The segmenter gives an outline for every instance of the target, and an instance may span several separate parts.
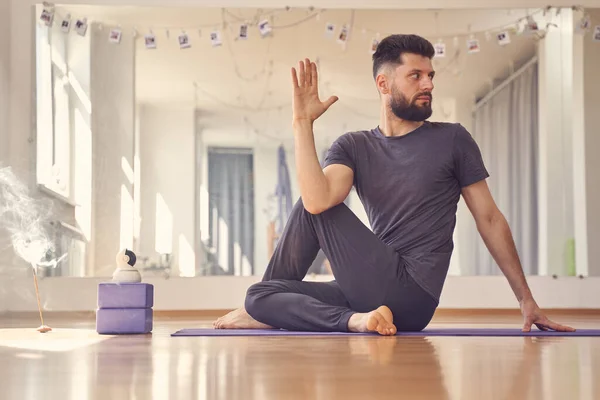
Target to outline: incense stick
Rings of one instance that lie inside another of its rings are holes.
[[[45,326],[44,322],[39,293],[36,270],[35,268],[32,268],[35,288],[38,307],[41,322],[41,326],[38,328],[38,332],[45,333],[51,330],[51,328],[47,326]]]

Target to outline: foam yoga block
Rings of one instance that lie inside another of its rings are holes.
[[[98,287],[98,309],[96,315],[96,329],[99,334],[141,334],[151,332],[153,327],[153,312],[152,308],[154,299],[154,290],[153,285],[147,283],[135,282],[116,282],[112,282],[100,283]]]
[[[105,309],[101,308],[97,310],[96,321],[96,329],[99,334],[140,334],[152,332],[153,322],[153,310],[150,308],[111,308]]]
[[[153,285],[145,283],[119,283],[110,282],[106,283],[100,283],[98,289],[98,307],[102,309],[111,308],[149,308],[153,306],[154,294]]]

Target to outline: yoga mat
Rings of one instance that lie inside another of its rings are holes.
[[[444,329],[428,329],[418,332],[398,332],[395,336],[499,336],[503,337],[510,336],[532,336],[536,337],[543,336],[583,337],[600,336],[600,329],[580,329],[574,332],[541,331],[533,328],[531,332],[523,332],[519,329],[509,329],[503,328],[499,329],[473,328],[446,328]],[[170,335],[173,336],[380,336],[376,333],[359,333],[337,332],[305,332],[270,329],[265,330],[259,329],[220,329],[202,328],[200,329],[182,329]]]

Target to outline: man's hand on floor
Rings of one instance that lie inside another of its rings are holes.
[[[537,326],[541,330],[546,331],[550,330],[559,331],[572,332],[576,330],[574,328],[556,323],[548,319],[543,313],[533,298],[523,300],[520,305],[521,310],[524,320],[523,332],[529,332],[533,324]]]

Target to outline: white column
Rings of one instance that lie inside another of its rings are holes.
[[[10,34],[10,13],[9,0],[0,0],[0,167],[4,167],[8,162],[9,135],[8,128],[8,117],[9,99],[10,95],[9,90],[9,72],[10,50],[9,36]]]
[[[566,244],[569,239],[573,239],[575,246],[574,252],[576,275],[600,276],[600,265],[596,261],[600,256],[600,210],[590,205],[600,204],[600,180],[597,175],[600,165],[597,155],[600,150],[600,139],[597,133],[600,122],[600,115],[597,111],[600,98],[597,69],[600,59],[598,43],[593,41],[591,31],[583,35],[572,32],[583,14],[564,8],[554,21],[560,28],[551,30],[540,44],[540,254],[540,273],[565,275],[569,250]],[[591,10],[592,22],[600,17],[600,10]]]
[[[91,118],[93,156],[92,173],[92,241],[94,248],[93,276],[110,276],[114,270],[116,253],[123,247],[132,248],[134,232],[134,209],[133,196],[134,172],[135,106],[135,39],[130,32],[124,31],[119,45],[108,41],[110,27],[101,28],[95,23],[89,26],[89,35],[91,35],[90,77],[92,113]]]
[[[9,101],[10,97],[9,88],[9,71],[10,49],[9,37],[10,29],[10,13],[9,0],[0,0],[0,168],[6,167],[8,163],[10,139],[8,129]],[[0,251],[0,312],[7,310],[7,303],[5,285],[9,285],[4,277],[4,268],[10,261],[9,253],[12,254],[11,249],[4,249]],[[4,243],[8,240],[8,235],[4,230],[0,230],[0,241]]]
[[[583,169],[580,174],[580,186],[584,189],[576,192],[582,199],[576,199],[576,228],[582,237],[581,245],[577,247],[577,261],[578,273],[594,276],[600,276],[600,206],[600,159],[598,155],[600,151],[600,137],[599,133],[600,119],[600,78],[598,74],[598,67],[600,63],[600,43],[592,41],[592,32],[588,32],[584,37],[580,38],[582,45],[583,81],[581,85],[583,89],[583,106],[578,109],[583,110],[584,118],[584,136],[581,140],[577,156],[578,162],[585,165],[578,168]],[[592,21],[600,21],[600,9],[590,9],[589,11]]]
[[[573,187],[573,120],[577,118],[573,114],[573,76],[574,72],[573,55],[572,11],[564,8],[559,15],[554,17],[554,21],[560,28],[550,28],[545,38],[539,42],[539,201],[539,275],[567,275],[566,261],[568,241],[574,238]]]
[[[593,159],[586,157],[586,137],[592,132],[585,129],[585,105],[584,90],[586,78],[584,76],[584,37],[576,34],[573,39],[573,71],[572,100],[570,110],[572,114],[573,166],[574,229],[575,245],[575,256],[576,274],[588,276],[588,222],[587,217],[588,211],[586,195],[586,164]],[[576,24],[583,14],[579,12],[575,12],[572,20]]]

